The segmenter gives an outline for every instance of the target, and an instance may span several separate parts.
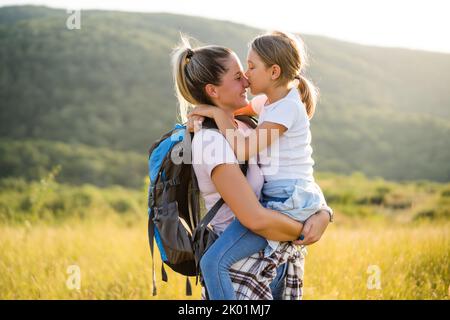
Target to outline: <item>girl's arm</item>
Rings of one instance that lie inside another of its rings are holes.
[[[211,176],[213,182],[217,190],[231,210],[243,225],[255,233],[269,240],[284,241],[292,241],[298,239],[302,230],[303,226],[300,222],[298,222],[279,212],[264,208],[259,202],[239,167],[238,164],[220,164],[213,169]]]
[[[280,124],[266,121],[259,125],[253,130],[249,136],[244,136],[239,130],[235,129],[232,119],[226,115],[224,111],[219,108],[210,106],[200,105],[195,108],[187,117],[191,117],[195,115],[199,115],[212,118],[214,119],[220,131],[231,145],[236,156],[239,161],[245,161],[252,157],[269,146],[281,136],[287,129],[286,127]]]
[[[240,131],[236,129],[228,117],[222,115],[223,112],[219,112],[214,119],[220,131],[231,145],[236,156],[239,161],[244,161],[251,158],[271,145],[274,141],[278,140],[280,136],[286,132],[287,128],[280,124],[266,121],[258,125],[255,130],[252,130],[248,136],[244,136]],[[230,129],[230,123],[232,126]]]

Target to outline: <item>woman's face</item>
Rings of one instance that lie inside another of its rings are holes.
[[[249,85],[246,77],[245,77],[243,69],[238,57],[233,52],[225,64],[227,71],[223,76],[221,86],[216,86],[217,94],[216,102],[218,106],[224,106],[233,110],[241,108],[245,106],[249,103],[246,90]]]
[[[250,49],[247,56],[248,68],[245,74],[249,82],[251,94],[256,95],[265,93],[268,87],[271,83],[271,69],[266,67],[265,63],[261,59],[259,55],[252,49]]]

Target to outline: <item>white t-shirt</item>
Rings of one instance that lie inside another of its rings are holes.
[[[204,199],[206,209],[209,210],[221,197],[217,191],[211,179],[211,171],[218,165],[226,163],[239,163],[230,145],[223,135],[219,131],[212,129],[203,129],[195,133],[192,143],[192,154],[193,166],[198,182],[199,187],[201,194]],[[262,173],[255,159],[250,159],[247,174],[247,179],[251,187],[259,199],[264,180]],[[234,214],[225,202],[216,214],[211,223],[215,231],[219,234],[223,232],[228,225],[234,218]],[[238,124],[238,128],[245,136],[249,135],[252,129],[242,122],[236,121]]]
[[[261,150],[259,154],[259,164],[266,181],[272,181],[282,179],[304,179],[314,181],[313,174],[313,168],[314,162],[312,158],[312,154],[310,124],[304,104],[302,103],[298,89],[294,86],[285,97],[269,105],[264,105],[267,101],[267,97],[263,94],[252,99],[251,106],[258,115],[260,124],[266,121],[280,124],[287,128],[285,132],[265,150]]]

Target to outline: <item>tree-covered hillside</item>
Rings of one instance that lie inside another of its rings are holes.
[[[248,40],[264,31],[237,24],[194,17],[169,14],[81,11],[81,30],[67,30],[66,25],[67,11],[31,6],[0,8],[0,134],[2,138],[0,150],[18,150],[20,142],[30,146],[35,139],[47,147],[54,141],[68,146],[84,144],[90,151],[98,147],[120,152],[120,160],[128,156],[135,160],[136,152],[142,155],[142,173],[146,170],[146,152],[151,143],[176,123],[177,110],[170,65],[170,52],[179,40],[180,31],[194,37],[204,44],[218,44],[228,46],[235,50],[243,61],[244,67]],[[356,171],[393,180],[412,179],[450,180],[450,55],[401,49],[372,47],[342,42],[323,37],[303,35],[311,59],[307,74],[320,88],[321,96],[312,125],[315,170],[345,173]],[[0,155],[0,166],[5,167],[4,159],[9,159],[10,170],[1,170],[1,176],[20,175],[25,159],[11,161],[11,157],[24,157],[20,152],[11,156]],[[59,157],[55,155],[45,168],[60,164],[73,174],[70,164],[57,162],[68,157],[64,153]],[[87,175],[87,182],[97,183],[92,176]],[[51,150],[66,150],[61,144]],[[35,166],[45,167],[37,162]]]

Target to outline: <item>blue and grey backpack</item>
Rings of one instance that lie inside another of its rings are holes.
[[[200,259],[212,243],[216,240],[217,236],[209,224],[224,202],[223,199],[218,200],[212,208],[203,216],[200,211],[200,195],[197,181],[192,165],[191,144],[193,133],[188,132],[185,125],[177,124],[174,128],[165,134],[153,144],[149,151],[148,161],[150,182],[148,196],[148,235],[152,260],[152,272],[153,296],[157,293],[156,288],[154,254],[154,242],[155,240],[163,263],[161,268],[162,280],[167,282],[168,278],[163,265],[169,266],[174,271],[186,276],[186,295],[192,295],[192,291],[188,276],[194,276],[203,283],[199,266]],[[236,119],[245,122],[254,129],[256,126],[256,120],[247,116],[237,116]],[[212,129],[218,128],[212,119],[204,119],[203,128]],[[247,163],[241,165],[241,169],[246,176]]]

